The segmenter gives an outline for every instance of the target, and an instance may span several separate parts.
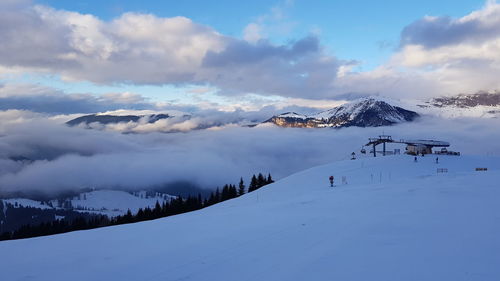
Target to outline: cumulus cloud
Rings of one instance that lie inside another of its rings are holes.
[[[0,69],[11,71],[36,71],[56,73],[69,80],[85,80],[97,83],[170,84],[199,84],[206,88],[212,86],[222,94],[229,95],[253,93],[264,95],[276,95],[307,99],[319,99],[332,96],[331,90],[339,69],[345,63],[323,52],[317,36],[311,35],[279,45],[273,44],[258,33],[258,29],[268,22],[274,23],[283,20],[284,10],[292,3],[288,1],[281,5],[274,7],[268,15],[261,16],[254,25],[252,39],[247,41],[222,35],[212,28],[198,24],[185,17],[162,18],[150,14],[126,13],[110,21],[104,21],[92,15],[53,9],[46,6],[25,4],[21,5],[9,5],[0,11],[0,35],[4,42],[0,47]]]
[[[337,79],[334,86],[335,92],[360,94],[364,93],[377,94],[402,98],[426,98],[447,95],[456,95],[462,93],[474,93],[481,90],[494,90],[500,88],[500,82],[497,78],[500,74],[500,5],[493,1],[489,1],[483,8],[459,18],[427,16],[408,25],[402,30],[399,48],[389,61],[372,71],[358,73],[349,71]]]
[[[55,9],[39,5],[14,5],[0,10],[0,36],[3,42],[0,46],[0,67],[5,69],[56,73],[68,80],[85,80],[98,83],[165,84],[190,84],[211,85],[221,89],[221,93],[230,94],[259,93],[265,95],[276,94],[287,96],[316,98],[328,94],[328,89],[335,79],[338,67],[344,63],[324,53],[317,37],[311,35],[279,45],[273,44],[263,38],[251,43],[247,41],[223,35],[210,27],[198,24],[185,17],[162,18],[151,14],[126,13],[110,21],[104,21],[92,15]]]
[[[257,42],[263,38],[262,33],[262,28],[259,24],[255,23],[250,23],[245,27],[244,32],[243,38],[248,42],[252,43],[256,43]]]
[[[68,79],[80,79],[98,82],[165,83],[179,83],[192,81],[195,71],[207,50],[223,50],[224,38],[212,29],[195,23],[185,17],[161,18],[148,14],[127,13],[110,22],[105,22],[94,16],[54,9],[44,6],[27,6],[3,9],[0,15],[0,33],[4,42],[0,48],[0,61],[1,65],[23,67],[30,69],[60,73]]]
[[[104,21],[92,15],[55,9],[40,5],[33,5],[28,1],[9,1],[0,11],[0,35],[3,39],[0,48],[0,72],[33,71],[56,73],[69,80],[84,80],[100,83],[199,85],[191,94],[203,94],[206,90],[227,96],[253,94],[318,100],[372,94],[379,94],[394,97],[427,97],[500,88],[500,82],[496,78],[500,72],[500,5],[490,0],[484,7],[460,18],[425,16],[402,29],[399,48],[389,61],[371,72],[356,72],[352,70],[357,62],[340,60],[324,51],[317,34],[279,44],[272,43],[268,38],[270,27],[282,22],[289,23],[284,12],[291,2],[276,6],[268,14],[258,17],[248,25],[241,39],[224,35],[210,27],[199,24],[185,17],[162,18],[151,14],[126,13],[110,21]],[[130,101],[122,94],[120,99]]]
[[[479,45],[492,39],[500,36],[500,8],[495,2],[489,1],[483,9],[471,13],[461,18],[453,18],[445,16],[439,17],[427,16],[414,22],[403,29],[401,36],[401,45],[420,45],[426,48],[435,48],[447,45],[454,45],[464,43],[474,45]]]
[[[69,94],[55,88],[32,84],[22,83],[9,83],[5,84],[0,84],[0,110],[7,110],[12,109],[21,110],[25,110],[43,113],[58,114],[85,113],[92,113],[125,108],[144,109],[151,109],[155,108],[154,104],[148,102],[145,98],[138,94],[126,92],[122,93],[108,93],[100,95],[86,94]]]

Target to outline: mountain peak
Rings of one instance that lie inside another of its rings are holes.
[[[391,105],[384,101],[371,97],[359,99],[319,113],[308,116],[292,112],[288,112],[275,116],[264,122],[270,122],[282,127],[305,127],[309,128],[328,127],[347,127],[351,126],[366,127],[372,127],[392,125],[398,123],[412,121],[420,115],[415,112]]]

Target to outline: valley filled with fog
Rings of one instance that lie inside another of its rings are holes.
[[[390,135],[395,139],[436,139],[451,142],[451,149],[465,154],[486,155],[498,155],[500,150],[500,131],[493,129],[500,127],[500,118],[443,118],[426,114],[413,122],[384,127],[314,128],[283,128],[270,124],[260,124],[254,127],[249,127],[232,124],[206,129],[167,133],[160,132],[138,133],[123,133],[111,130],[98,130],[67,126],[64,122],[68,120],[68,116],[52,116],[24,111],[11,110],[0,112],[2,122],[0,126],[0,193],[4,196],[14,193],[28,194],[33,191],[54,195],[60,192],[77,191],[91,188],[100,189],[140,190],[153,188],[173,182],[188,182],[204,189],[213,189],[226,183],[236,183],[241,177],[246,178],[256,173],[271,173],[276,180],[308,168],[338,160],[349,159],[354,151],[358,157],[371,157],[371,155],[361,155],[360,150],[369,138],[383,134]],[[404,151],[403,145],[391,144],[388,149],[399,148]]]

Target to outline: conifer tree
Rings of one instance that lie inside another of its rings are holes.
[[[221,201],[224,201],[229,199],[230,198],[229,193],[229,187],[226,183],[223,187],[221,195]]]
[[[274,181],[272,178],[270,173],[269,172],[266,182],[266,184],[270,184],[275,182]]]
[[[220,192],[218,186],[215,193],[215,203],[221,202],[221,197]]]
[[[238,187],[238,196],[240,196],[244,194],[245,192],[245,186],[242,178],[241,176],[240,181]]]
[[[238,196],[238,193],[235,185],[229,185],[229,197],[230,199],[235,198]]]
[[[259,173],[257,177],[257,188],[259,188],[265,185],[266,185],[266,180],[264,176],[260,173]]]
[[[252,192],[258,188],[257,179],[257,178],[254,174],[251,179],[250,184],[248,190],[248,192]]]

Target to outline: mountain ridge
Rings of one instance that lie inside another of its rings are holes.
[[[389,126],[397,123],[410,122],[419,117],[418,113],[397,106],[393,106],[384,101],[373,98],[365,98],[341,105],[332,109],[317,113],[309,116],[292,112],[287,112],[279,115],[275,115],[262,123],[273,123],[281,127],[317,128],[330,127],[338,128],[354,126],[359,127],[368,127]]]
[[[88,125],[91,123],[95,123],[106,124],[136,122],[140,121],[140,119],[144,119],[148,123],[154,123],[159,120],[163,119],[167,119],[173,117],[168,114],[161,114],[139,115],[122,115],[100,114],[90,114],[88,115],[81,116],[71,120],[67,121],[66,124],[70,126],[76,126],[82,124]]]

